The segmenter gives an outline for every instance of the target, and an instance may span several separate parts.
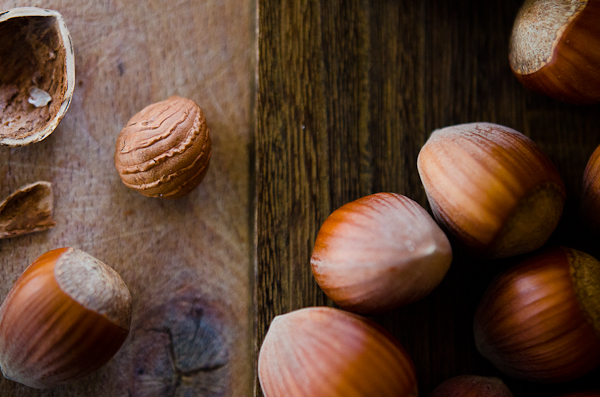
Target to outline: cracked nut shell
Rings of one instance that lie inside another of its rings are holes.
[[[43,140],[53,132],[64,116],[70,104],[75,85],[75,63],[71,38],[61,14],[56,11],[30,7],[16,8],[0,13],[0,144],[13,147],[26,145]]]
[[[53,192],[51,182],[40,181],[22,187],[5,199],[0,205],[0,239],[20,236],[28,233],[44,231],[49,229],[55,226],[55,222],[52,217],[53,201]]]
[[[131,118],[118,136],[115,154],[115,166],[124,184],[147,197],[178,198],[185,196],[201,183],[208,169],[211,153],[211,142],[209,132],[203,111],[194,101],[177,96],[172,96],[166,100],[149,105]]]
[[[0,367],[5,377],[33,388],[47,388],[66,383],[94,372],[116,354],[128,335],[131,321],[131,295],[126,285],[116,271],[84,252],[73,248],[61,248],[46,253],[33,262],[17,280],[0,307]]]

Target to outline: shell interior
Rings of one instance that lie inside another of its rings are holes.
[[[10,10],[0,14],[0,144],[11,146],[21,146],[42,140],[54,130],[64,115],[70,103],[74,87],[74,59],[71,38],[59,12],[29,7]]]

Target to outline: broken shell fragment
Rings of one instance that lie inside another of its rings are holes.
[[[42,181],[22,187],[5,199],[0,205],[0,238],[10,238],[34,232],[44,231],[55,226],[55,223],[52,217],[53,201],[53,195],[51,183]]]
[[[0,144],[15,147],[41,141],[52,133],[64,116],[70,104],[75,84],[75,70],[73,49],[70,35],[61,14],[56,11],[30,7],[16,8],[0,13]]]

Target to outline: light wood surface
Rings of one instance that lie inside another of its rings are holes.
[[[57,10],[63,15],[72,37],[76,55],[76,86],[70,109],[54,133],[42,142],[19,148],[0,148],[0,196],[5,197],[22,186],[40,180],[53,183],[55,227],[48,231],[0,241],[0,298],[4,298],[20,273],[35,259],[48,250],[69,245],[83,250],[116,269],[130,288],[133,298],[132,331],[122,348],[108,364],[89,377],[51,391],[37,391],[1,378],[0,391],[1,396],[247,396],[252,392],[251,241],[252,215],[252,146],[255,67],[255,7],[253,1],[227,0],[186,1],[170,0],[130,1],[126,0],[0,1],[0,11],[19,6],[35,6]],[[203,183],[186,198],[171,201],[147,198],[123,186],[113,164],[116,137],[128,119],[145,106],[175,94],[195,100],[205,112],[213,144],[211,164]]]

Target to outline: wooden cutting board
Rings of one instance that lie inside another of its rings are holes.
[[[0,148],[0,196],[7,196],[21,186],[40,180],[53,183],[56,227],[48,231],[0,241],[0,298],[4,298],[20,273],[42,253],[67,245],[84,250],[119,271],[133,295],[133,327],[123,347],[108,364],[89,377],[48,392],[31,389],[0,377],[0,396],[220,396],[249,396],[252,387],[251,256],[251,152],[254,95],[255,35],[254,3],[249,0],[209,0],[197,1],[161,0],[135,1],[122,0],[0,1],[0,11],[19,6],[36,6],[61,12],[72,36],[76,59],[76,86],[70,109],[54,133],[42,142],[19,148]],[[170,201],[143,197],[122,184],[113,164],[116,137],[128,119],[145,106],[175,94],[195,100],[205,112],[213,144],[211,164],[203,183],[186,198]]]

